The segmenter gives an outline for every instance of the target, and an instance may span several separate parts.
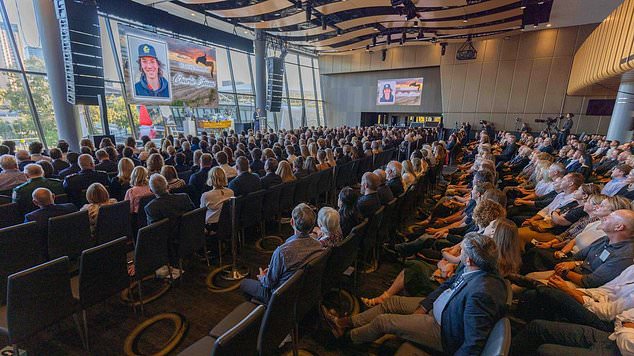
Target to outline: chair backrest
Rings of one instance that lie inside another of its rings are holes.
[[[389,238],[393,229],[394,222],[397,218],[396,214],[397,200],[398,199],[394,198],[383,207],[385,208],[382,220],[378,237],[378,242],[379,244],[383,242]]]
[[[304,275],[302,283],[302,288],[299,294],[296,305],[296,321],[299,323],[311,309],[317,305],[321,301],[322,289],[322,281],[331,251],[328,249],[313,258],[304,266]]]
[[[37,223],[31,222],[0,229],[0,296],[1,304],[5,304],[6,300],[6,288],[7,278],[10,274],[18,272],[42,263],[44,258],[42,253],[44,249],[43,242],[41,241],[42,235],[38,232]]]
[[[380,227],[383,219],[383,215],[385,210],[384,206],[380,207],[369,219],[368,227],[364,236],[361,240],[361,244],[363,256],[367,256],[368,252],[376,245]]]
[[[505,284],[506,288],[507,296],[506,300],[506,304],[507,312],[512,307],[513,301],[513,295],[512,284],[508,279],[504,279]]]
[[[328,169],[321,171],[320,174],[319,181],[317,185],[317,193],[319,194],[323,194],[329,191],[330,191],[333,178],[333,174],[334,168],[328,168]]]
[[[144,227],[138,231],[134,254],[135,273],[135,277],[140,280],[144,277],[154,273],[159,268],[169,263],[168,249],[169,225],[169,219],[164,219]]]
[[[189,179],[192,174],[192,171],[190,170],[186,170],[188,171],[179,172],[177,173],[178,177],[178,178],[182,179],[186,182],[189,182]]]
[[[273,292],[266,309],[258,336],[257,347],[259,355],[271,355],[276,354],[277,348],[294,327],[294,306],[302,286],[302,282],[304,271],[301,269],[294,273],[291,277]]]
[[[271,220],[278,215],[280,206],[280,200],[281,190],[284,183],[280,183],[267,189],[264,194],[262,208],[262,218],[267,221]]]
[[[297,181],[283,183],[280,194],[279,208],[280,212],[287,212],[291,210],[294,206],[294,197]]]
[[[342,165],[337,165],[335,168],[335,185],[338,190],[348,185],[350,175],[354,166],[354,162],[350,161]]]
[[[230,329],[217,338],[211,352],[211,356],[238,355],[253,355],[257,353],[256,348],[258,335],[264,314],[266,309],[264,305],[259,305],[245,317]]]
[[[232,204],[236,204],[237,198],[232,198],[225,201],[222,206],[216,230],[216,238],[223,241],[227,241],[232,239],[233,226],[232,221]],[[238,213],[236,209],[236,214]]]
[[[68,195],[66,194],[58,194],[60,195],[55,195],[55,199],[54,200],[55,204],[63,204],[70,203],[70,199]]]
[[[365,218],[362,222],[355,226],[351,231],[351,233],[354,233],[363,237],[365,234],[367,230],[369,222],[369,219]]]
[[[354,232],[351,232],[345,239],[341,241],[335,246],[331,250],[325,270],[321,281],[322,285],[322,296],[333,288],[338,285],[344,272],[348,267],[352,265],[357,257],[361,235]],[[367,220],[363,223],[367,224]]]
[[[201,249],[205,243],[205,239],[204,228],[207,208],[203,207],[192,210],[185,213],[180,217],[178,227],[178,233],[179,237],[178,242],[178,258],[185,258],[190,256],[195,252]]]
[[[129,286],[129,278],[127,270],[127,237],[122,237],[106,243],[83,251],[81,256],[79,272],[79,290],[80,302],[83,308],[87,308],[108,298]]]
[[[7,322],[9,338],[9,342],[14,344],[25,339],[43,329],[73,314],[74,310],[74,304],[70,285],[69,262],[68,257],[62,257],[8,276],[7,299]]]
[[[22,213],[22,211],[17,203],[10,203],[8,204],[0,205],[0,228],[4,228],[19,224],[24,221],[24,216]]]
[[[302,202],[306,202],[309,198],[310,186],[312,179],[311,175],[301,178],[297,181],[295,190],[294,195],[294,201],[293,206],[295,206]]]
[[[123,236],[130,238],[132,238],[131,226],[130,201],[125,200],[114,204],[113,204],[100,207],[97,219],[96,230],[95,232],[96,246],[119,238]]]
[[[248,228],[254,226],[259,225],[260,221],[262,218],[262,208],[264,195],[266,192],[266,190],[263,189],[247,194],[241,202],[239,197],[238,203],[239,209],[239,216],[238,223],[241,228]]]
[[[306,199],[306,200],[310,201],[317,200],[319,194],[319,190],[318,186],[321,180],[321,178],[325,170],[323,171],[317,172],[308,176],[310,180],[308,193]]]
[[[91,236],[90,225],[88,211],[84,210],[64,215],[49,218],[48,223],[48,253],[50,260],[62,256],[68,256],[71,260],[79,258],[84,249],[94,246],[94,242]]]
[[[149,195],[141,198],[140,197],[139,206],[137,217],[137,226],[139,227],[143,227],[147,225],[148,223],[147,215],[145,211],[145,206],[155,198],[155,196],[153,195]]]
[[[495,324],[488,337],[487,342],[481,354],[483,356],[505,356],[509,354],[511,342],[511,326],[508,318],[502,318]]]
[[[12,197],[8,195],[0,195],[0,205],[8,204],[12,202]]]
[[[201,199],[196,200],[196,193],[193,188],[193,187],[189,185],[185,185],[185,186],[178,188],[171,189],[170,192],[172,194],[176,194],[183,193],[188,195],[193,202],[199,201]]]

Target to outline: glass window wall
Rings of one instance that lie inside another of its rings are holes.
[[[219,108],[193,108],[182,106],[155,106],[129,105],[122,88],[123,81],[118,72],[115,53],[120,54],[117,20],[100,17],[100,23],[106,84],[106,100],[109,128],[118,143],[131,135],[138,137],[147,134],[156,139],[168,133],[178,133],[193,125],[186,121],[192,118],[241,120],[247,122],[252,120],[255,105],[254,88],[255,63],[253,55],[232,49],[216,46],[218,72]],[[18,147],[26,147],[32,141],[41,141],[53,147],[58,139],[57,130],[43,54],[32,1],[12,0],[0,0],[0,6],[5,6],[11,23],[6,24],[0,20],[0,140],[15,140]],[[317,60],[303,54],[289,53],[286,57],[286,79],[284,86],[281,112],[268,114],[268,127],[289,129],[293,127],[324,125],[324,118]],[[83,136],[104,134],[99,107],[77,105]],[[20,73],[20,67],[12,46],[9,28],[13,34],[25,71]],[[23,78],[27,78],[35,108],[29,106]],[[140,126],[141,116],[152,121],[152,126]],[[114,36],[115,52],[111,46],[110,36]],[[38,122],[33,118],[32,109],[37,113]],[[112,34],[108,29],[106,22],[110,23]]]

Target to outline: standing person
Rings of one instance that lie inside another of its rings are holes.
[[[324,251],[320,242],[312,237],[310,233],[315,225],[316,220],[315,213],[308,205],[301,203],[293,209],[292,213],[291,222],[294,232],[293,236],[289,238],[273,252],[269,266],[263,269],[261,268],[256,280],[250,279],[243,280],[240,285],[241,291],[247,295],[267,304],[273,291],[291,277],[296,271],[304,266],[313,258]]]
[[[566,145],[567,138],[573,126],[573,122],[572,118],[574,117],[574,114],[570,113],[568,113],[563,120],[561,129],[559,131],[557,142],[558,146],[557,148],[559,149]]]

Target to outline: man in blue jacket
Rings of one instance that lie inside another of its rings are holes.
[[[372,342],[386,334],[394,334],[402,338],[428,347],[444,354],[455,355],[479,355],[482,351],[492,328],[505,313],[506,290],[504,281],[497,273],[497,249],[494,241],[483,234],[468,234],[462,242],[461,265],[455,275],[440,286],[426,298],[392,296],[380,305],[351,317],[338,318],[322,308],[324,315],[336,337],[344,336],[344,329],[351,329],[347,335],[354,344]]]
[[[138,48],[138,58],[137,62],[141,76],[139,81],[135,83],[134,88],[136,96],[153,97],[158,97],[169,98],[169,83],[163,76],[162,64],[158,58],[154,47],[148,44],[141,44]]]

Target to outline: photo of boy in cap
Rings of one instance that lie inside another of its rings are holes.
[[[137,96],[152,97],[167,98],[170,96],[169,89],[169,81],[163,77],[163,71],[162,64],[156,53],[155,47],[147,43],[143,43],[138,46],[138,55],[137,62],[140,73],[140,79],[135,83],[134,87],[135,95]]]

